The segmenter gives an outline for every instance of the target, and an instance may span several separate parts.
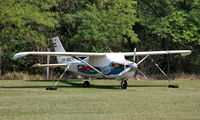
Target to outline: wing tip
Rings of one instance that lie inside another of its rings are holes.
[[[15,59],[26,56],[28,54],[26,53],[16,53],[13,58],[14,59]]]
[[[181,56],[186,56],[191,54],[193,52],[190,50],[185,50],[185,52],[183,52],[182,51]]]

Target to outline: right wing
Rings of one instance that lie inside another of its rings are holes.
[[[42,55],[57,56],[72,56],[87,57],[85,56],[93,57],[93,56],[97,57],[101,57],[106,55],[106,53],[96,53],[82,52],[22,52],[15,54],[13,58],[15,59],[18,58],[23,57],[29,55]]]

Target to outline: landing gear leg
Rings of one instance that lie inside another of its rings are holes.
[[[88,81],[84,81],[83,86],[85,88],[91,87],[90,86],[90,82]]]
[[[128,80],[122,80],[121,83],[121,88],[123,89],[127,89],[127,84],[128,86],[127,81]]]

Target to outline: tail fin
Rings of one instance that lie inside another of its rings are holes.
[[[52,39],[55,51],[58,52],[65,52],[65,50],[62,45],[59,39],[59,37],[56,37],[52,38]]]
[[[65,52],[65,50],[61,43],[59,39],[59,37],[56,37],[52,38],[52,39],[55,51],[56,52]],[[70,62],[78,61],[70,56],[57,56],[57,60],[59,64],[64,63],[72,63]]]

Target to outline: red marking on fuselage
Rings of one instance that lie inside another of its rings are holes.
[[[90,66],[86,66],[81,68],[80,69],[80,70],[84,70],[92,68]]]

